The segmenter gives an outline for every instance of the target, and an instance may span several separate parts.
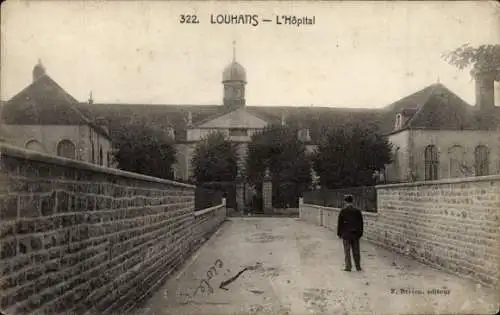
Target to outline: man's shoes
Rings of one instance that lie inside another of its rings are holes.
[[[364,270],[360,267],[355,269],[360,272],[361,271],[362,271]]]
[[[342,271],[351,272],[351,269],[349,269],[345,268],[346,269],[342,269],[344,270]]]

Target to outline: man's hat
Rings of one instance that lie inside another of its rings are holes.
[[[348,203],[352,203],[353,201],[353,196],[349,194],[345,195],[344,196],[344,201]]]

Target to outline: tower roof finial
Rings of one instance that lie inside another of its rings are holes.
[[[32,71],[33,82],[37,80],[46,74],[45,69],[46,68],[42,65],[41,60],[39,57],[37,63],[34,67]]]
[[[233,62],[237,61],[236,60],[236,42],[237,41],[233,40]]]
[[[37,63],[36,67],[37,66],[41,69],[45,70],[45,68],[43,64],[42,65],[42,61],[41,58],[38,58]]]

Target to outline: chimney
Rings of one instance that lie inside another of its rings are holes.
[[[92,92],[91,90],[89,94],[88,104],[92,105],[94,102]]]
[[[44,66],[42,64],[40,59],[38,59],[38,63],[34,66],[32,73],[33,78],[33,82],[34,82],[46,74]]]
[[[107,119],[101,116],[95,118],[94,123],[98,126],[103,129],[108,133],[109,133],[109,123]]]
[[[474,74],[475,82],[476,106],[481,110],[493,108],[495,106],[494,93],[494,83],[496,75],[495,71],[487,70],[475,70]]]
[[[286,120],[285,115],[286,114],[282,113],[281,118],[281,126],[284,127],[286,126]]]

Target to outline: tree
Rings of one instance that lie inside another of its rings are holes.
[[[320,178],[321,185],[331,189],[375,185],[376,179],[373,175],[375,171],[382,170],[385,166],[391,162],[391,152],[392,146],[387,139],[380,134],[373,126],[367,127],[355,126],[351,128],[338,128],[331,130],[319,145],[314,158],[314,167]]]
[[[237,151],[235,146],[228,140],[224,134],[217,132],[210,134],[197,144],[192,160],[194,168],[194,176],[197,183],[212,182],[227,182],[234,181],[237,174]]]
[[[260,132],[253,135],[248,147],[246,174],[248,181],[253,184],[259,189],[264,177],[266,168],[269,168],[275,191],[274,196],[279,199],[277,203],[291,203],[289,199],[293,196],[295,199],[311,184],[311,166],[304,143],[297,138],[297,129],[278,126],[270,126]]]
[[[461,70],[471,67],[470,74],[481,85],[486,84],[483,87],[495,89],[494,84],[495,81],[500,81],[500,45],[481,45],[477,47],[473,47],[468,44],[465,44],[450,52],[444,53],[442,57],[452,65]],[[489,125],[493,128],[500,128],[500,119],[499,115],[491,113],[477,118],[485,125]],[[493,89],[493,98],[494,105],[500,101],[499,93],[495,93]]]
[[[120,125],[113,133],[113,143],[116,149],[113,151],[114,159],[117,163],[119,169],[165,179],[173,179],[173,174],[172,167],[176,160],[176,152],[173,140],[166,132],[159,128],[149,127],[139,123]]]
[[[451,51],[444,53],[442,57],[450,64],[462,70],[469,67],[473,67],[471,73],[473,76],[476,71],[494,71],[497,75],[496,80],[499,80],[498,75],[500,72],[500,45],[481,45],[477,47],[473,47],[469,44],[465,44]]]

